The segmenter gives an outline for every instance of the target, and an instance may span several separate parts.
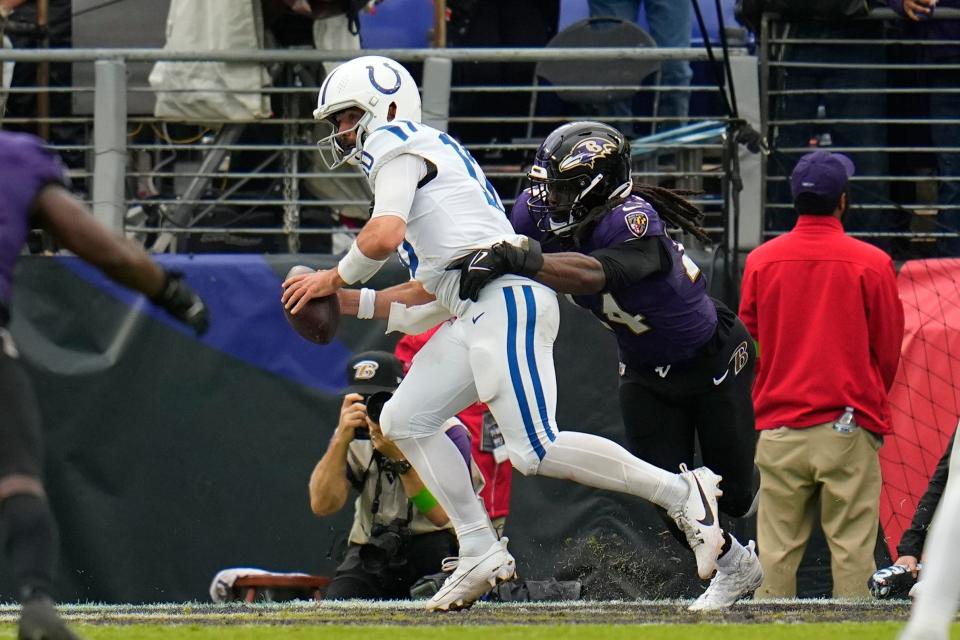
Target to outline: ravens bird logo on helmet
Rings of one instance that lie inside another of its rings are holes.
[[[591,210],[612,200],[628,195],[633,187],[630,178],[630,146],[623,134],[613,127],[599,122],[582,121],[562,125],[549,134],[537,151],[534,163],[528,174],[531,196],[527,206],[539,229],[559,235],[569,235],[584,219]]]

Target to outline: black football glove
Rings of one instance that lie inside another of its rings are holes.
[[[537,241],[529,239],[525,249],[506,242],[495,243],[491,248],[476,250],[451,264],[447,270],[459,269],[461,273],[459,292],[459,297],[464,300],[477,301],[480,291],[490,282],[508,273],[512,273],[532,277],[543,267],[543,259],[541,249]]]
[[[207,306],[197,293],[184,281],[182,273],[167,271],[164,284],[159,293],[151,299],[153,303],[164,309],[175,318],[192,328],[197,336],[201,336],[207,331],[209,324],[209,316]]]
[[[543,268],[544,262],[540,243],[532,238],[525,238],[524,246],[520,247],[506,242],[501,242],[493,245],[492,250],[506,262],[507,272],[524,276],[532,279]]]

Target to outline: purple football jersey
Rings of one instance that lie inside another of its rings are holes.
[[[51,183],[66,184],[66,172],[58,156],[46,147],[42,140],[31,135],[0,131],[0,305],[9,306],[14,266],[26,240],[28,229],[28,219],[33,202],[43,187]]]
[[[647,277],[614,293],[571,296],[576,304],[589,310],[616,334],[622,362],[634,368],[671,364],[689,359],[711,338],[717,326],[716,307],[707,294],[705,279],[697,266],[683,254],[682,247],[666,236],[664,223],[651,204],[638,196],[632,194],[620,205],[603,216],[579,249],[570,249],[552,241],[542,245],[545,252],[576,251],[587,254],[641,237],[658,237],[671,258],[671,269],[664,273]],[[517,232],[542,241],[544,233],[537,228],[529,213],[527,203],[532,195],[525,191],[518,198],[511,212],[511,220]]]

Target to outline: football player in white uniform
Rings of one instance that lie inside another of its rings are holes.
[[[315,118],[331,122],[333,133],[320,141],[321,153],[330,168],[349,163],[361,167],[375,195],[371,218],[336,268],[288,278],[283,284],[282,303],[294,314],[309,300],[337,292],[345,285],[366,282],[396,249],[409,265],[411,281],[376,293],[368,289],[340,292],[344,312],[362,318],[379,317],[416,331],[452,317],[415,357],[410,371],[381,413],[381,427],[403,452],[450,517],[458,535],[460,554],[455,570],[427,606],[433,610],[466,608],[495,585],[515,576],[514,560],[506,550],[506,539],[498,541],[454,446],[440,428],[449,417],[478,400],[486,402],[501,428],[512,463],[521,473],[568,479],[585,485],[637,495],[669,511],[689,539],[702,579],[712,576],[723,539],[716,518],[720,477],[705,468],[673,474],[646,463],[613,442],[596,435],[559,430],[555,421],[556,385],[552,349],[559,325],[558,299],[552,290],[521,275],[505,275],[484,288],[476,302],[458,298],[460,270],[447,267],[472,251],[500,241],[524,242],[513,230],[499,198],[470,154],[447,134],[422,124],[420,96],[412,77],[399,63],[386,58],[366,55],[339,66],[322,83]],[[540,267],[531,263],[531,275]]]
[[[960,569],[960,555],[956,551],[956,542],[960,535],[960,443],[960,439],[954,439],[947,483],[931,524],[924,548],[924,559],[923,580],[915,585],[914,601],[909,622],[898,640],[948,640],[960,599],[960,580],[956,577]]]

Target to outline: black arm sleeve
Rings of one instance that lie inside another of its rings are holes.
[[[632,285],[642,279],[668,270],[672,264],[671,259],[658,236],[633,239],[615,246],[597,250],[588,255],[600,261],[606,279],[605,292],[613,292]]]
[[[955,432],[947,444],[945,452],[938,463],[925,492],[919,502],[910,526],[903,534],[897,550],[899,556],[908,555],[920,558],[930,524],[947,482],[950,460],[950,456],[956,434]]]

